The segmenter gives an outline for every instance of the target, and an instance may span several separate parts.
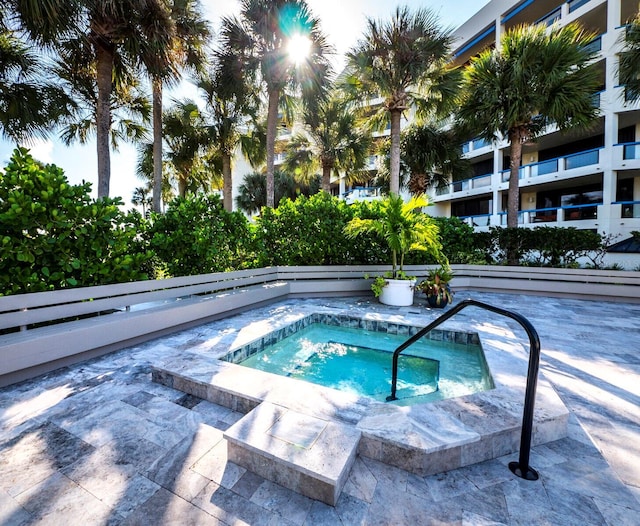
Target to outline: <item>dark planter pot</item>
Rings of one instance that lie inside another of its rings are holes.
[[[427,300],[430,306],[434,308],[445,308],[448,303],[446,299],[447,298],[441,298],[440,303],[438,303],[437,298],[436,296],[427,296]]]

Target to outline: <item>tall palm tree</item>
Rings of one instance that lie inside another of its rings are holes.
[[[96,81],[95,63],[87,53],[86,43],[79,39],[66,42],[59,50],[60,56],[53,71],[74,101],[74,105],[63,120],[61,134],[62,141],[67,145],[75,141],[85,144],[97,134],[97,107],[98,95]],[[121,141],[139,142],[147,138],[147,126],[151,112],[150,101],[140,85],[140,81],[126,68],[116,68],[114,87],[111,92],[109,104],[111,125],[109,131],[110,148],[117,151]]]
[[[207,22],[203,19],[199,0],[166,0],[171,22],[159,29],[166,32],[164,38],[158,38],[154,36],[141,60],[151,79],[153,107],[153,210],[157,212],[161,211],[163,177],[162,172],[163,159],[162,152],[162,113],[163,85],[176,83],[180,77],[180,69],[187,68],[197,73],[201,73],[206,63],[205,48],[211,33]],[[158,51],[155,46],[168,46],[168,50]]]
[[[535,139],[551,124],[562,130],[588,125],[596,117],[598,109],[593,105],[593,95],[599,84],[597,69],[590,67],[590,61],[596,54],[586,46],[594,37],[575,23],[563,27],[521,26],[506,32],[496,48],[486,50],[473,59],[464,72],[463,95],[458,117],[462,126],[467,125],[473,134],[492,141],[501,136],[510,142],[510,176],[508,194],[507,226],[517,228],[519,203],[519,171],[524,143]],[[509,263],[517,263],[512,256]]]
[[[322,100],[312,108],[307,108],[304,113],[305,134],[296,134],[288,144],[284,167],[292,173],[312,174],[319,165],[322,172],[322,190],[329,192],[332,171],[359,172],[366,166],[371,144],[371,135],[358,126],[356,114],[345,99],[334,93],[331,97]]]
[[[246,72],[265,86],[267,96],[266,175],[267,206],[273,207],[275,203],[274,182],[274,162],[276,130],[280,100],[286,89],[296,87],[302,90],[303,99],[307,101],[314,100],[323,90],[329,71],[328,54],[330,49],[320,28],[319,20],[313,16],[304,0],[242,0],[240,16],[223,18],[221,34],[224,49],[230,50],[246,58]],[[295,35],[305,35],[309,40],[309,52],[305,60],[298,64],[289,58],[288,44]]]
[[[619,81],[621,85],[625,86],[625,97],[629,100],[637,101],[640,97],[640,12],[629,24],[626,29],[624,36],[624,48],[619,57]]]
[[[147,56],[149,47],[159,53],[169,53],[169,45],[160,45],[167,37],[167,33],[161,29],[171,23],[170,15],[165,0],[124,0],[116,2],[99,0],[7,0],[17,16],[22,28],[39,44],[46,45],[54,49],[61,43],[76,39],[84,40],[88,47],[77,46],[76,49],[89,49],[95,65],[97,95],[96,112],[96,128],[98,171],[97,197],[109,196],[110,164],[111,95],[113,88],[115,67],[131,67],[138,62],[140,56]]]
[[[452,41],[449,31],[441,29],[435,14],[428,9],[419,9],[412,13],[408,7],[398,7],[388,22],[368,19],[364,36],[347,55],[351,76],[348,80],[348,85],[360,101],[364,95],[371,99],[381,96],[384,100],[380,109],[379,122],[390,122],[391,155],[390,178],[390,192],[398,194],[400,186],[400,139],[402,115],[413,106],[419,115],[425,116],[434,112],[447,112],[452,108],[458,77],[456,71],[448,67],[450,48]]]
[[[47,137],[52,127],[73,103],[60,87],[50,82],[46,77],[49,68],[42,63],[36,50],[7,27],[6,20],[9,15],[4,4],[0,9],[0,134],[7,139],[17,142],[22,142],[33,137]]]
[[[222,165],[223,187],[223,205],[225,210],[231,212],[233,208],[232,193],[232,159],[236,148],[240,145],[243,153],[254,165],[256,159],[252,159],[256,152],[262,162],[261,148],[256,148],[256,144],[251,144],[251,137],[260,141],[259,134],[249,134],[248,126],[253,131],[259,130],[258,113],[260,103],[257,88],[246,82],[243,73],[243,61],[239,56],[222,48],[216,53],[215,68],[212,75],[201,75],[196,84],[204,94],[208,110],[207,121],[212,139],[213,145],[220,157]]]

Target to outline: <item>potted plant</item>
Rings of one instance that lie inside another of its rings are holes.
[[[438,228],[428,215],[421,212],[422,208],[428,205],[427,199],[423,196],[412,197],[406,204],[401,196],[395,194],[391,194],[381,202],[381,214],[379,218],[373,219],[353,218],[345,228],[345,233],[349,238],[354,238],[363,233],[375,233],[385,240],[391,252],[391,271],[374,279],[372,289],[381,302],[388,305],[403,306],[410,306],[413,302],[413,288],[415,284],[415,279],[406,275],[403,269],[405,253],[415,250],[428,251],[439,257],[441,248],[438,238]]]
[[[427,278],[420,282],[415,288],[421,290],[426,296],[430,307],[443,308],[452,302],[454,293],[451,289],[449,284],[453,277],[451,270],[442,266],[441,267],[430,270]]]

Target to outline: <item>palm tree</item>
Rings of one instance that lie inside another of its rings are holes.
[[[262,207],[266,206],[266,181],[263,173],[259,172],[254,172],[244,176],[244,182],[240,185],[239,194],[236,199],[238,208],[248,214],[259,213]],[[295,180],[290,174],[277,170],[276,169],[274,178],[275,182],[275,203],[277,207],[279,203],[283,198],[288,198],[294,200],[300,195],[308,196],[317,193],[320,185],[319,178],[311,179],[305,184],[301,184]]]
[[[423,195],[430,188],[446,186],[451,178],[456,179],[467,175],[470,169],[470,164],[468,160],[462,158],[461,140],[453,130],[444,128],[436,123],[429,123],[425,124],[415,124],[404,130],[402,137],[403,165],[409,172],[408,188],[413,195]]]
[[[507,227],[517,227],[519,202],[519,169],[521,165],[523,143],[536,139],[549,125],[555,125],[560,130],[584,126],[592,122],[598,111],[593,104],[593,95],[599,83],[597,70],[588,64],[595,54],[586,46],[594,37],[575,24],[562,27],[521,26],[506,32],[495,50],[488,49],[473,59],[464,72],[463,95],[458,117],[462,126],[468,126],[471,133],[489,140],[495,140],[500,136],[508,139],[510,146],[510,175],[508,195]],[[510,263],[515,264],[514,258],[510,257]]]
[[[206,62],[204,48],[210,36],[210,30],[207,23],[202,16],[199,0],[167,0],[171,23],[162,26],[159,30],[167,32],[164,38],[153,38],[141,60],[151,79],[153,107],[153,209],[156,213],[161,211],[163,177],[162,170],[163,161],[162,150],[162,110],[163,88],[164,84],[173,84],[180,79],[179,70],[185,67],[197,73],[201,73]],[[159,53],[155,45],[168,46],[168,50],[163,50]]]
[[[256,139],[260,143],[260,133],[251,134],[247,128],[252,124],[251,130],[256,133],[260,128],[257,118],[259,106],[259,95],[255,87],[246,83],[243,73],[243,62],[240,57],[223,49],[216,53],[215,69],[212,75],[201,75],[196,85],[204,93],[208,111],[207,120],[214,147],[221,158],[223,182],[223,205],[225,210],[231,212],[233,208],[232,193],[232,159],[236,148],[240,145],[244,155],[249,158],[252,165],[263,161],[262,149],[251,142]],[[253,158],[257,155],[258,159]]]
[[[398,194],[400,186],[400,148],[401,116],[413,106],[419,116],[425,116],[435,112],[446,112],[452,109],[458,79],[456,71],[448,67],[451,39],[450,32],[439,27],[437,18],[431,10],[419,9],[412,14],[408,7],[398,7],[389,22],[368,20],[365,35],[347,55],[351,76],[348,80],[348,86],[360,101],[364,95],[372,99],[380,96],[384,99],[377,122],[390,122],[391,154],[390,179],[390,192]]]
[[[86,53],[87,49],[79,39],[62,45],[59,50],[60,56],[54,69],[55,75],[62,81],[62,85],[74,100],[74,105],[64,119],[60,137],[64,144],[68,145],[75,141],[85,144],[97,134],[97,104],[98,96],[96,82],[95,64]],[[125,68],[116,68],[117,77],[110,95],[110,121],[109,139],[112,150],[117,150],[122,140],[139,143],[147,137],[147,125],[151,111],[150,103],[140,84],[139,80]]]
[[[6,24],[7,13],[3,4],[0,8],[0,135],[18,143],[33,137],[47,138],[51,128],[66,112],[66,108],[72,108],[74,104],[59,86],[51,83],[46,79],[48,69],[41,61],[35,49],[17,36],[15,32],[9,29]]]
[[[96,128],[98,171],[97,197],[109,196],[110,170],[110,154],[111,104],[114,79],[119,76],[113,72],[119,68],[134,68],[140,57],[148,55],[150,48],[161,54],[170,52],[166,41],[168,32],[161,30],[172,22],[165,0],[126,0],[115,2],[100,0],[44,0],[32,1],[8,0],[22,27],[36,43],[56,49],[60,43],[67,43],[74,40],[79,41],[75,48],[83,51],[83,56],[88,50],[95,65],[97,95],[96,108]]]
[[[239,55],[246,59],[246,73],[264,85],[267,93],[266,172],[267,206],[273,207],[275,203],[274,164],[276,129],[278,118],[279,103],[286,89],[299,87],[302,91],[303,99],[307,101],[316,99],[323,90],[329,71],[327,56],[330,50],[325,37],[321,31],[318,19],[313,16],[304,0],[242,0],[240,16],[223,18],[221,34],[223,48]],[[308,37],[309,51],[307,58],[299,64],[289,59],[288,43],[297,35],[302,35]]]
[[[322,173],[322,190],[329,192],[332,171],[359,172],[366,166],[371,144],[371,135],[358,126],[356,114],[343,98],[334,93],[331,97],[320,101],[315,108],[307,108],[303,117],[306,133],[294,136],[287,146],[287,154],[285,159],[284,168],[293,174],[305,174],[307,179],[320,166]]]
[[[199,188],[210,190],[210,183],[212,179],[211,152],[212,137],[210,136],[205,117],[195,103],[189,99],[180,101],[174,101],[174,105],[166,111],[163,117],[163,134],[167,147],[167,160],[173,168],[177,180],[179,197],[184,197],[190,188],[193,192]]]
[[[387,244],[392,256],[391,266],[392,264],[391,279],[405,279],[403,271],[405,253],[416,250],[429,252],[434,255],[438,260],[442,259],[441,246],[438,236],[439,229],[433,220],[420,210],[429,205],[428,201],[424,195],[412,197],[406,204],[401,196],[392,193],[381,203],[381,216],[375,219],[353,218],[344,229],[345,234],[350,238],[354,238],[364,233],[374,233],[380,236]]]
[[[142,206],[142,213],[143,217],[147,217],[147,207],[152,204],[152,200],[149,196],[150,190],[148,187],[136,187],[133,192],[131,202],[135,206]]]
[[[621,85],[625,86],[625,96],[628,100],[637,101],[640,97],[640,12],[630,23],[626,28],[624,40],[624,48],[619,57],[619,81]]]

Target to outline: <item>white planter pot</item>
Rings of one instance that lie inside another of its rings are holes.
[[[415,280],[408,280],[386,279],[387,284],[383,288],[378,300],[385,305],[398,306],[409,306],[413,304],[414,294],[413,288],[415,284]]]

